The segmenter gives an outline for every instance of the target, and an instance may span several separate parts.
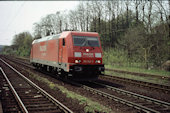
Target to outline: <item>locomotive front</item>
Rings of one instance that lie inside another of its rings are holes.
[[[69,62],[71,62],[72,66],[71,64],[70,69],[71,73],[74,73],[74,75],[79,75],[77,76],[83,75],[84,77],[84,73],[86,78],[88,76],[92,77],[96,77],[104,71],[104,65],[102,59],[102,50],[100,40],[98,33],[88,33],[90,32],[86,33],[72,34],[72,57],[69,58]]]

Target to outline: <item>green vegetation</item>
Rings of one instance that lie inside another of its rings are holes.
[[[33,40],[33,39],[32,35],[28,32],[22,32],[24,33],[19,33],[19,34],[14,36],[13,40],[13,44],[10,46],[6,46],[4,47],[2,52],[3,54],[12,55],[24,57],[28,57],[30,54],[31,48],[31,44]]]
[[[152,70],[145,69],[134,67],[125,67],[119,66],[105,65],[105,68],[112,69],[120,70],[134,72],[143,73],[156,75],[163,76],[169,76],[170,78],[170,72],[162,70],[150,69]]]
[[[152,77],[147,76],[149,77],[144,76],[146,77],[132,75],[130,74],[124,74],[115,72],[107,71],[106,70],[105,74],[112,75],[112,76],[116,76],[120,77],[127,78],[135,80],[143,81],[153,83],[165,85],[170,85],[170,81],[167,79],[161,78],[163,79]]]
[[[126,51],[118,49],[114,48],[116,49],[108,49],[104,51],[104,55],[103,59],[105,66],[105,68],[112,69],[122,70],[127,71],[137,72],[149,74],[153,74],[163,76],[170,76],[170,72],[158,69],[155,69],[155,68],[152,63],[150,63],[148,69],[145,69],[145,63],[143,58],[143,60],[141,59],[140,61],[139,57],[136,57],[134,56],[130,58],[128,58],[128,55]]]
[[[114,48],[112,49],[108,49],[104,51],[104,56],[103,58],[104,64],[109,65],[111,65],[115,67],[115,66],[124,67],[144,67],[144,64],[140,63],[142,62],[140,61],[136,58],[128,58],[128,54],[127,51],[119,49]]]
[[[81,96],[81,95],[69,90],[66,88],[58,84],[56,84],[52,82],[45,78],[39,76],[27,70],[30,76],[31,77],[39,81],[48,85],[52,90],[56,91],[56,89],[58,89],[69,98],[78,100],[79,102],[79,104],[81,104],[85,106],[84,111],[85,112],[95,113],[96,112],[111,112],[111,109],[108,108],[96,102],[95,101],[83,96]]]

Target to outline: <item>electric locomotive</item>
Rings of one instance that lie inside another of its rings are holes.
[[[67,76],[77,77],[84,78],[89,77],[91,78],[96,77],[104,71],[104,65],[102,59],[102,51],[100,39],[99,34],[95,32],[85,32],[69,31],[65,31],[60,34],[49,36],[39,39],[33,41],[31,50],[30,61],[36,68],[49,71],[56,72],[62,77]]]

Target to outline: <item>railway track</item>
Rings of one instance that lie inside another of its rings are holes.
[[[10,87],[10,88],[15,96],[16,99],[19,104],[20,108],[21,109],[23,113],[25,113],[32,112],[30,113],[37,112],[41,112],[48,113],[46,112],[55,113],[72,113],[72,111],[57,100],[54,98],[49,94],[41,88],[27,78],[22,74],[19,72],[6,62],[4,60],[0,59],[0,61],[4,63],[6,65],[5,70],[5,71],[1,68],[0,70],[2,71],[3,75],[6,79],[6,82],[7,80]]]
[[[169,94],[170,94],[170,86],[158,84],[153,83],[149,82],[147,82],[136,80],[126,78],[120,77],[109,75],[108,75],[104,74],[106,75],[102,75],[98,77],[105,80],[112,80],[120,83],[124,83],[131,84],[133,85],[142,87],[156,90]],[[11,60],[16,63],[18,63],[22,65],[24,65],[30,68],[34,69],[34,67],[29,64],[31,63],[27,62],[23,62],[23,61],[17,59],[17,60],[8,59]]]
[[[9,86],[2,73],[1,66],[0,68],[0,98],[1,104],[0,113],[9,113],[14,112],[12,113],[16,112],[15,113],[22,111],[21,110],[14,96],[11,91]]]
[[[67,83],[72,84],[81,87],[86,90],[92,92],[94,94],[96,94],[108,99],[111,100],[115,101],[128,106],[134,109],[138,110],[138,112],[155,113],[169,113],[170,111],[170,103],[165,102],[141,95],[127,91],[116,88],[100,83],[96,82],[92,82],[92,84],[84,83],[80,83],[67,80],[62,80],[65,82],[69,82]],[[98,85],[106,87],[108,89],[114,91],[111,93],[106,92],[108,91],[102,91],[101,89],[93,88],[93,84],[97,84],[98,88],[100,86]]]
[[[120,77],[109,75],[105,75],[98,77],[102,79],[103,79],[116,81],[122,83],[133,84],[141,87],[141,86],[146,88],[155,89],[153,90],[158,90],[165,93],[170,94],[170,86],[158,84],[153,83],[149,82],[147,82],[136,80],[126,78]]]
[[[162,101],[155,99],[145,96],[141,95],[128,91],[113,87],[113,86],[108,85],[104,84],[99,81],[95,82],[91,82],[92,84],[96,84],[95,85],[104,87],[108,89],[109,90],[105,92],[109,92],[107,93],[117,95],[120,96],[118,95],[122,96],[119,98],[127,100],[135,104],[135,105],[138,104],[137,106],[140,105],[148,108],[153,109],[159,112],[165,112],[163,113],[168,112],[166,113],[170,112],[170,103]]]
[[[147,112],[152,112],[156,113],[163,112],[167,113],[170,112],[169,107],[170,109],[170,103],[165,102],[161,101],[148,97],[137,94],[120,89],[103,84],[94,82],[94,84],[101,85],[99,86],[104,86],[104,87],[117,93],[118,96],[113,95],[109,93],[99,90],[83,84],[71,83],[72,84],[77,85],[83,88],[84,89],[96,94],[100,95],[112,100],[117,101],[121,103],[136,109],[140,111]],[[20,63],[23,65],[24,65],[24,63]],[[138,100],[136,101],[131,101],[133,100]],[[28,66],[30,66],[29,63]],[[124,98],[122,96],[123,94]]]
[[[147,76],[161,79],[170,79],[170,77],[166,76],[163,76],[151,74],[142,73],[134,72],[127,71],[114,69],[107,69],[106,67],[106,71],[111,71],[119,73],[129,74],[134,75],[142,76],[146,76],[149,77]]]

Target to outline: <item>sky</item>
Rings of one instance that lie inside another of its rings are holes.
[[[48,14],[54,14],[58,11],[62,11],[66,10],[68,11],[72,9],[74,10],[78,4],[80,2],[78,1],[0,1],[0,45],[11,45],[12,43],[13,38],[15,34],[18,34],[25,31],[30,31],[28,32],[33,33],[33,24],[40,21],[40,20]]]

